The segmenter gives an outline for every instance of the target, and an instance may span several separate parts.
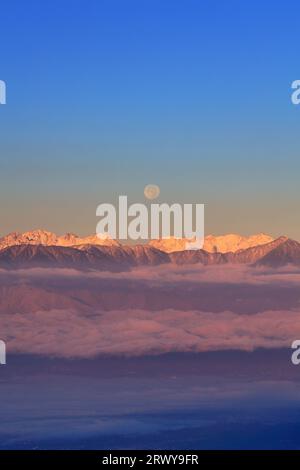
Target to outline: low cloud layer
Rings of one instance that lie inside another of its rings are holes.
[[[300,271],[299,267],[290,265],[277,268],[255,267],[244,264],[232,264],[204,266],[200,263],[191,265],[179,265],[165,264],[158,266],[137,267],[125,272],[98,271],[94,270],[86,271],[81,271],[73,269],[61,268],[38,268],[11,270],[0,269],[0,282],[5,283],[14,280],[30,280],[57,279],[67,282],[69,281],[74,282],[78,279],[82,282],[87,282],[93,280],[144,281],[162,284],[171,283],[197,283],[202,282],[209,283],[248,284],[261,285],[275,283],[281,285],[300,285]]]
[[[105,354],[120,355],[133,355],[156,354],[171,352],[192,352],[234,349],[250,351],[257,348],[289,348],[294,339],[300,338],[300,311],[267,311],[254,315],[239,315],[231,312],[213,313],[194,311],[181,312],[173,310],[168,310],[153,312],[138,310],[99,312],[92,314],[84,314],[77,311],[59,310],[52,310],[26,314],[2,315],[0,321],[0,329],[11,353],[31,353],[70,358],[75,357],[92,357]]]
[[[173,352],[191,352],[236,349],[250,351],[257,348],[289,348],[293,340],[300,338],[300,269],[288,267],[276,270],[243,266],[194,266],[165,266],[140,268],[124,273],[85,272],[61,269],[35,269],[12,271],[0,270],[0,339],[7,341],[8,353],[29,353],[70,358],[75,357],[93,357],[99,355],[140,355]]]

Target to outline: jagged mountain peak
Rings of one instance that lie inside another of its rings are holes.
[[[109,238],[106,234],[100,235],[92,235],[85,237],[80,237],[73,233],[66,233],[65,235],[59,236],[52,232],[40,229],[37,229],[32,231],[28,231],[23,233],[13,232],[1,238],[0,239],[0,250],[15,245],[33,245],[56,246],[64,246],[69,247],[73,246],[90,244],[99,245],[119,246],[118,242]]]
[[[300,243],[294,240],[285,237],[281,237],[283,243],[279,243],[274,249],[270,251],[264,256],[259,259],[256,264],[262,266],[278,267],[283,266],[289,264],[300,265]]]
[[[205,237],[204,242],[203,250],[212,253],[218,252],[221,253],[235,252],[241,249],[246,249],[251,247],[268,243],[274,240],[274,238],[267,234],[261,233],[247,237],[237,234],[232,233],[218,236],[210,234]],[[153,240],[148,244],[168,253],[186,250],[186,244],[190,241],[195,241],[184,238],[168,237],[170,238]]]

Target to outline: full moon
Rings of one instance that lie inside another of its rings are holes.
[[[148,184],[144,189],[144,195],[147,199],[152,200],[156,199],[159,195],[160,194],[160,190],[159,186],[152,184]]]

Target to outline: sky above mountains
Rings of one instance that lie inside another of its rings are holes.
[[[129,0],[54,1],[42,4],[36,0],[14,0],[1,6],[2,23],[0,33],[1,54],[0,77],[7,85],[7,105],[0,107],[0,234],[43,228],[58,232],[94,233],[97,221],[95,213],[98,203],[115,202],[120,194],[127,194],[131,202],[144,202],[143,187],[150,182],[161,187],[160,202],[206,203],[206,233],[240,233],[245,235],[263,231],[276,237],[283,234],[299,240],[298,197],[300,108],[291,104],[291,82],[300,78],[295,48],[299,41],[298,17],[300,8],[296,1],[263,5],[259,2],[174,0],[144,2]]]

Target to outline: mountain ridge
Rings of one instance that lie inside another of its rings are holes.
[[[67,233],[64,235],[58,235],[52,232],[40,229],[21,233],[17,232],[12,232],[3,237],[0,238],[0,250],[11,246],[22,245],[36,245],[69,247],[90,244],[102,246],[120,246],[119,242],[110,238],[106,235],[97,236],[96,234],[85,237],[79,237],[78,235],[71,233]]]
[[[265,244],[275,240],[274,238],[264,233],[261,233],[249,236],[243,236],[238,234],[230,233],[231,234],[219,235],[221,236],[207,235],[204,239],[203,251],[214,253],[216,252],[221,253],[235,252],[241,249],[246,249],[251,247]],[[164,239],[150,240],[149,245],[169,253],[186,250],[186,243],[193,241],[196,239],[169,237]]]
[[[0,250],[15,245],[34,245],[57,246],[66,246],[66,247],[91,245],[104,246],[123,246],[119,241],[110,238],[107,234],[98,235],[94,234],[85,237],[81,237],[73,233],[67,233],[61,236],[46,230],[38,229],[32,231],[22,232],[12,232],[0,238]],[[255,246],[265,244],[274,240],[273,236],[263,233],[259,233],[248,237],[233,233],[218,236],[208,235],[205,237],[203,249],[208,252],[220,252],[222,253],[233,252]],[[149,241],[148,245],[158,249],[167,253],[179,251],[185,251],[186,242],[193,241],[183,238],[170,237],[168,238]]]
[[[107,246],[90,244],[74,246],[59,246],[36,244],[22,244],[9,246],[0,250],[0,268],[12,269],[16,268],[47,267],[106,270],[111,271],[122,271],[138,266],[154,266],[164,264],[182,265],[199,263],[203,265],[238,264],[247,264],[258,266],[279,267],[289,264],[300,265],[300,243],[285,237],[280,237],[268,243],[232,252],[210,252],[203,250],[190,250],[167,253],[149,245],[113,245]]]

